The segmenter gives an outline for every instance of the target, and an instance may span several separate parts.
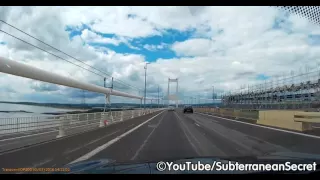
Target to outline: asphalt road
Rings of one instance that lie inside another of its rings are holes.
[[[156,161],[176,158],[197,157],[203,156],[224,157],[258,156],[273,152],[290,152],[288,151],[320,154],[320,137],[312,136],[249,124],[196,113],[192,114],[184,114],[178,111],[166,111],[154,113],[139,117],[103,128],[74,136],[10,152],[0,154],[0,166],[5,168],[30,167],[61,167],[69,163],[84,160],[91,160],[104,158],[113,159],[119,162],[140,161]]]
[[[299,133],[295,134],[289,133],[285,131],[240,123],[236,121],[230,121],[216,117],[213,117],[201,114],[184,114],[179,111],[169,112],[164,113],[141,127],[130,135],[123,138],[119,141],[111,146],[89,158],[91,160],[105,158],[114,159],[121,162],[128,162],[128,160],[139,161],[156,161],[175,158],[198,157],[227,157],[260,156],[274,152],[286,152],[291,151],[296,152],[320,154],[320,146],[316,145],[320,142],[320,137],[309,137]]]
[[[66,164],[67,164],[86,153],[93,150],[99,146],[104,144],[119,136],[145,121],[154,116],[157,112],[138,117],[132,119],[109,125],[109,126],[84,133],[68,137],[57,139],[34,145],[29,146],[24,148],[19,148],[10,151],[0,152],[0,167],[3,168],[33,167],[61,167]]]

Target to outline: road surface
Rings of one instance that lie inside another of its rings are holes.
[[[61,139],[0,154],[0,166],[7,168],[32,167],[61,167],[69,163],[84,160],[91,160],[104,158],[113,159],[119,162],[138,161],[157,161],[175,158],[198,157],[202,156],[225,157],[258,156],[273,152],[288,152],[288,151],[320,154],[320,137],[255,125],[250,124],[197,113],[191,114],[184,114],[178,110],[174,111],[165,111],[149,114],[103,128],[66,138]]]
[[[56,139],[56,138],[59,133],[59,127],[55,128],[49,128],[45,130],[41,130],[28,132],[15,133],[11,135],[7,135],[3,136],[0,137],[0,153],[3,152],[14,149],[22,147],[39,143],[54,139]],[[88,131],[95,129],[99,127],[99,122],[95,123],[91,123],[84,126],[82,125],[76,128],[70,129],[66,132],[66,135],[71,135]]]

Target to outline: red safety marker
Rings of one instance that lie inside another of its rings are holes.
[[[104,124],[107,125],[108,125],[108,121],[106,120],[104,120]]]

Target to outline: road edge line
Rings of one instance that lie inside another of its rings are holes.
[[[239,123],[249,125],[258,127],[268,129],[282,132],[289,133],[302,136],[309,137],[317,139],[320,139],[320,136],[313,135],[301,133],[287,130],[275,128],[274,127],[264,126],[256,124],[249,123],[235,120],[221,117],[208,114],[207,114],[196,112],[196,114],[199,114],[208,116],[222,119],[230,121]]]
[[[68,165],[76,163],[82,161],[86,160],[97,154],[103,150],[110,146],[124,137],[136,130],[140,127],[152,120],[159,115],[165,111],[161,111],[161,112],[150,118],[144,122],[140,124],[128,131],[120,135],[104,144],[100,146],[86,154],[69,163],[68,164]]]
[[[79,135],[100,129],[101,128],[95,128],[93,129],[89,129],[85,131],[82,131],[78,133],[71,134],[58,138],[56,138],[39,142],[33,144],[29,144],[24,146],[19,147],[6,150],[2,151],[0,151],[0,156],[7,154],[16,152],[21,150],[25,150],[25,149],[34,147],[45,144],[53,142],[62,140],[73,137],[74,136]],[[117,121],[111,124],[110,125],[121,123],[126,121]],[[108,128],[110,126],[105,126],[105,128]],[[141,116],[146,116],[144,115],[143,115]],[[142,117],[140,116],[139,116],[137,117]],[[135,118],[137,118],[136,116]],[[55,132],[54,130],[53,132]]]
[[[31,134],[22,136],[15,137],[4,139],[0,139],[0,142],[3,142],[13,140],[26,138],[34,136],[43,135],[41,134],[46,134],[54,132],[58,132],[60,130],[51,130],[53,131],[49,131],[40,133]],[[97,123],[92,123],[84,125],[82,125],[74,127],[73,128],[83,127],[88,125],[92,125],[99,124],[99,122],[95,122]],[[72,135],[71,133],[70,135]]]
[[[136,158],[145,146],[150,138],[154,132],[158,127],[163,120],[165,116],[166,116],[168,112],[164,114],[161,118],[157,125],[151,132],[143,142],[141,146],[139,148],[135,153],[133,157],[132,156],[130,160],[135,160]]]

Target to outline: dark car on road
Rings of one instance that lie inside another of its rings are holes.
[[[187,113],[188,112],[193,113],[193,107],[189,105],[188,105],[184,107],[183,112],[183,113]]]

